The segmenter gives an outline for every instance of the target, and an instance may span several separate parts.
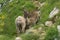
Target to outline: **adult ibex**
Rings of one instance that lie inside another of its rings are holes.
[[[40,17],[40,12],[36,6],[36,9],[34,11],[30,12],[29,12],[25,10],[24,11],[24,16],[26,20],[26,26],[30,26],[36,24],[38,21]]]

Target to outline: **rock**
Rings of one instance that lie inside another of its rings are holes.
[[[37,29],[28,29],[26,32],[26,34],[32,33],[37,34],[38,33]]]
[[[58,36],[60,40],[60,25],[57,25],[58,32]]]
[[[41,27],[37,29],[31,28],[26,31],[26,35],[27,34],[31,33],[38,34],[43,32],[42,27]]]
[[[51,27],[53,23],[52,22],[52,21],[47,21],[46,20],[45,25],[50,27],[50,25]]]
[[[1,8],[1,3],[0,5],[0,10]]]
[[[60,25],[57,25],[58,32],[60,32]]]
[[[54,7],[54,9],[50,12],[49,17],[49,18],[53,18],[54,16],[58,14],[59,10],[58,8]]]
[[[19,37],[15,37],[17,38],[14,40],[23,40]]]
[[[32,29],[33,30],[35,29],[31,28],[27,30],[26,29],[26,34],[31,33]]]
[[[56,37],[54,40],[58,40]]]

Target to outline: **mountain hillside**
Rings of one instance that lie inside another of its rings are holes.
[[[20,34],[19,38],[20,36],[22,39],[23,40],[60,40],[60,37],[58,31],[57,26],[60,25],[60,11],[59,11],[57,15],[56,13],[57,18],[53,19],[55,20],[55,23],[51,26],[48,25],[47,27],[45,24],[45,22],[50,20],[49,17],[49,15],[51,12],[55,7],[60,10],[60,4],[60,0],[37,0],[41,3],[45,3],[44,4],[41,8],[39,5],[40,9],[39,9],[41,13],[40,18],[38,24],[37,24],[31,27],[33,28],[29,29],[24,33]],[[17,16],[23,16],[23,6],[26,10],[31,11],[32,11],[36,8],[32,1],[33,0],[0,0],[0,40],[15,40],[16,36],[16,29],[15,20]]]

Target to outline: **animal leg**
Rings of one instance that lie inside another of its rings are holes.
[[[26,32],[25,31],[26,24],[24,24],[26,23],[22,24],[22,32]]]
[[[17,35],[15,36],[19,36],[20,32],[19,27],[20,26],[16,25],[16,31]]]

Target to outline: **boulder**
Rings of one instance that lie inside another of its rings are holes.
[[[50,26],[48,27],[52,26],[53,22],[52,24],[52,21],[46,21],[45,24],[45,26]]]

